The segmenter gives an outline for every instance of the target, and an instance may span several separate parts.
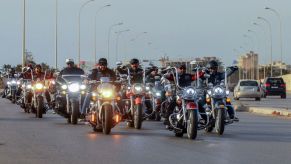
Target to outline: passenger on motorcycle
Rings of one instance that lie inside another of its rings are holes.
[[[97,68],[93,69],[91,74],[90,74],[88,78],[91,80],[101,81],[100,80],[100,78],[103,77],[109,77],[111,82],[116,80],[116,77],[115,72],[107,67],[108,63],[107,64],[107,59],[103,58],[100,58],[98,64]],[[86,110],[89,106],[91,97],[91,91],[97,86],[92,85],[89,89],[89,94],[88,92],[84,100],[81,113],[82,115],[86,114]]]

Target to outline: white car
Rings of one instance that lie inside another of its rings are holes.
[[[235,100],[239,100],[241,98],[255,98],[256,101],[260,101],[261,99],[262,94],[262,90],[259,84],[256,80],[240,80],[234,89],[234,98]]]

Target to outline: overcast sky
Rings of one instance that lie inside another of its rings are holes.
[[[93,61],[94,49],[94,22],[95,12],[101,7],[107,4],[113,5],[104,9],[97,15],[97,49],[98,57],[107,57],[107,38],[109,27],[113,24],[123,21],[124,25],[113,28],[111,38],[110,59],[115,61],[115,46],[116,36],[115,31],[130,29],[131,31],[121,35],[119,41],[119,55],[123,58],[137,57],[144,59],[158,59],[166,53],[169,58],[213,56],[221,57],[226,64],[231,64],[238,53],[234,49],[242,53],[252,48],[259,52],[261,59],[260,63],[270,62],[269,35],[264,35],[263,30],[251,24],[255,22],[261,23],[267,33],[267,25],[257,19],[258,15],[264,17],[272,23],[273,47],[273,57],[275,61],[280,59],[279,21],[274,13],[264,9],[265,5],[275,9],[282,15],[283,29],[283,50],[284,60],[291,64],[291,17],[291,0],[96,0],[84,8],[81,15],[81,55],[83,60]],[[45,62],[54,66],[54,44],[55,0],[27,0],[27,29],[26,48],[33,53],[36,62]],[[22,33],[22,6],[23,0],[0,0],[0,65],[21,63]],[[59,4],[59,66],[63,66],[66,58],[73,58],[77,61],[77,31],[78,13],[80,6],[87,0],[58,0]],[[134,41],[129,41],[144,31],[149,33],[140,36]],[[243,34],[248,34],[253,40],[243,37]],[[257,34],[247,32],[249,28]]]

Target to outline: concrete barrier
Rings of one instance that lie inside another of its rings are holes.
[[[286,74],[288,75],[283,75],[282,77],[284,80],[286,84],[286,89],[287,91],[291,91],[291,74]]]

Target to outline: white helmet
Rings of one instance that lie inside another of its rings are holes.
[[[74,60],[69,58],[67,59],[66,60],[66,64],[74,64]]]

